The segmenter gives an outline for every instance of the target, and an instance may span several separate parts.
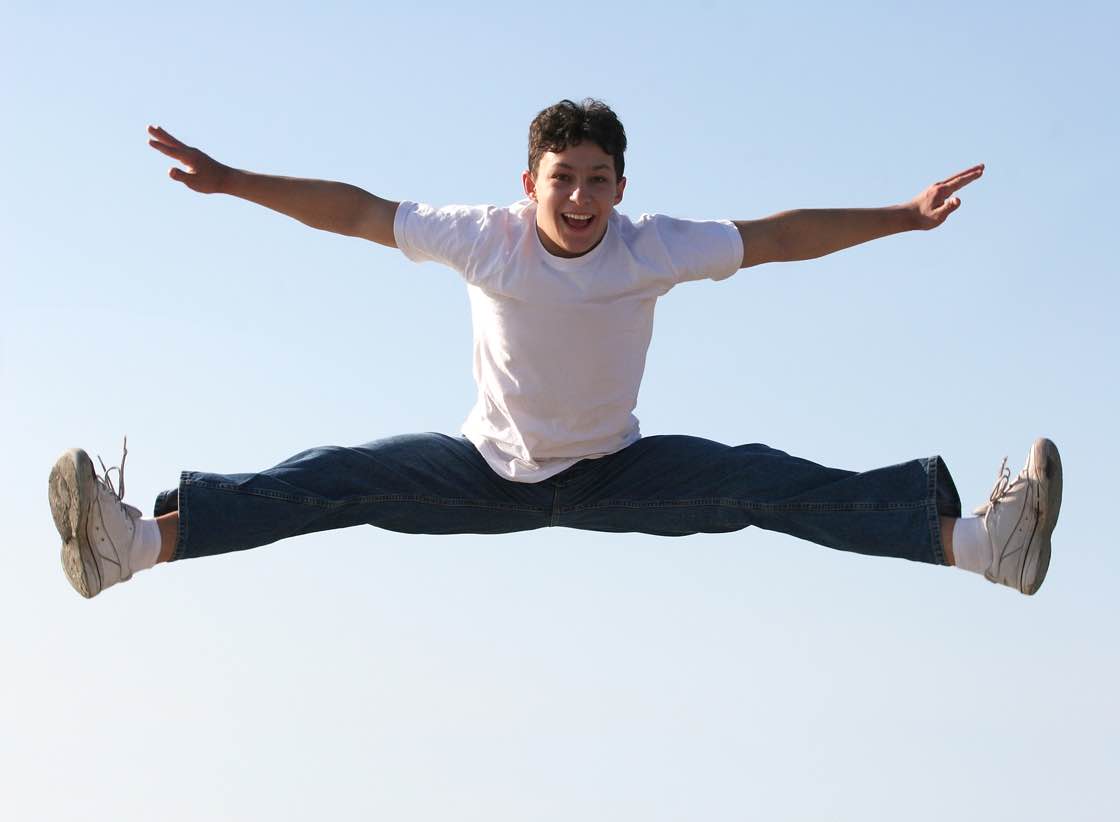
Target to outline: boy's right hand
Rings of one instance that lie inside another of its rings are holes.
[[[222,191],[231,169],[215,160],[200,150],[186,145],[159,126],[148,126],[149,144],[153,148],[174,159],[186,167],[187,171],[173,166],[169,171],[169,176],[174,180],[181,182],[194,191],[201,193],[217,193]]]

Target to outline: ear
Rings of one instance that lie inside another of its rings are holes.
[[[524,190],[527,197],[533,201],[537,201],[536,188],[535,181],[530,171],[527,170],[522,173],[522,181]]]
[[[617,183],[614,201],[614,205],[618,205],[623,199],[623,195],[627,180],[627,178],[623,177]]]

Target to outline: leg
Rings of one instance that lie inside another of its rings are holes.
[[[182,559],[247,549],[301,534],[365,524],[405,533],[447,534],[458,533],[501,533],[546,527],[552,496],[550,488],[504,480],[492,471],[468,440],[437,434],[420,434],[395,437],[356,447],[323,447],[302,452],[270,469],[254,474],[223,475],[184,471],[177,491],[159,495],[156,512],[163,528],[175,527],[176,543],[167,559]]]
[[[940,458],[922,459],[861,473],[823,467],[761,445],[728,446],[693,436],[647,437],[614,455],[580,464],[555,479],[560,483],[557,525],[603,531],[635,531],[665,535],[735,531],[751,525],[786,533],[836,549],[941,564],[948,560],[943,548],[942,519],[960,517],[960,502],[950,474]]]
[[[167,562],[174,556],[178,541],[179,514],[177,510],[156,518],[161,540],[160,549],[156,564]]]
[[[255,474],[221,475],[184,471],[179,487],[158,497],[154,519],[144,519],[138,509],[124,503],[123,455],[115,488],[107,475],[98,477],[86,452],[73,448],[59,457],[47,481],[52,515],[62,540],[62,564],[67,577],[78,592],[89,598],[155,563],[246,549],[302,534],[366,523],[405,533],[500,533],[546,527],[554,495],[551,487],[510,482],[495,474],[468,440],[436,434],[419,434],[392,438],[352,448],[329,447],[307,450],[271,469]]]
[[[955,554],[953,548],[953,534],[956,523],[960,518],[941,517],[940,524],[942,547],[946,565],[955,566],[956,562]]]

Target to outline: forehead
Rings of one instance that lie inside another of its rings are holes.
[[[566,166],[578,170],[614,170],[614,158],[592,141],[586,141],[579,144],[570,146],[559,152],[546,151],[541,157],[540,163],[542,169],[550,169],[556,166]]]

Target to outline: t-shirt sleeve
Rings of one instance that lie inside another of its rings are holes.
[[[662,215],[643,216],[647,224],[645,228],[655,233],[673,271],[675,283],[709,278],[716,281],[728,278],[742,266],[743,254],[742,238],[736,226],[730,221],[705,221],[675,218]]]
[[[398,247],[407,258],[415,262],[435,261],[449,266],[462,273],[466,270],[473,250],[484,233],[494,207],[454,205],[437,208],[424,204],[405,201],[398,207],[394,221],[394,236]]]

